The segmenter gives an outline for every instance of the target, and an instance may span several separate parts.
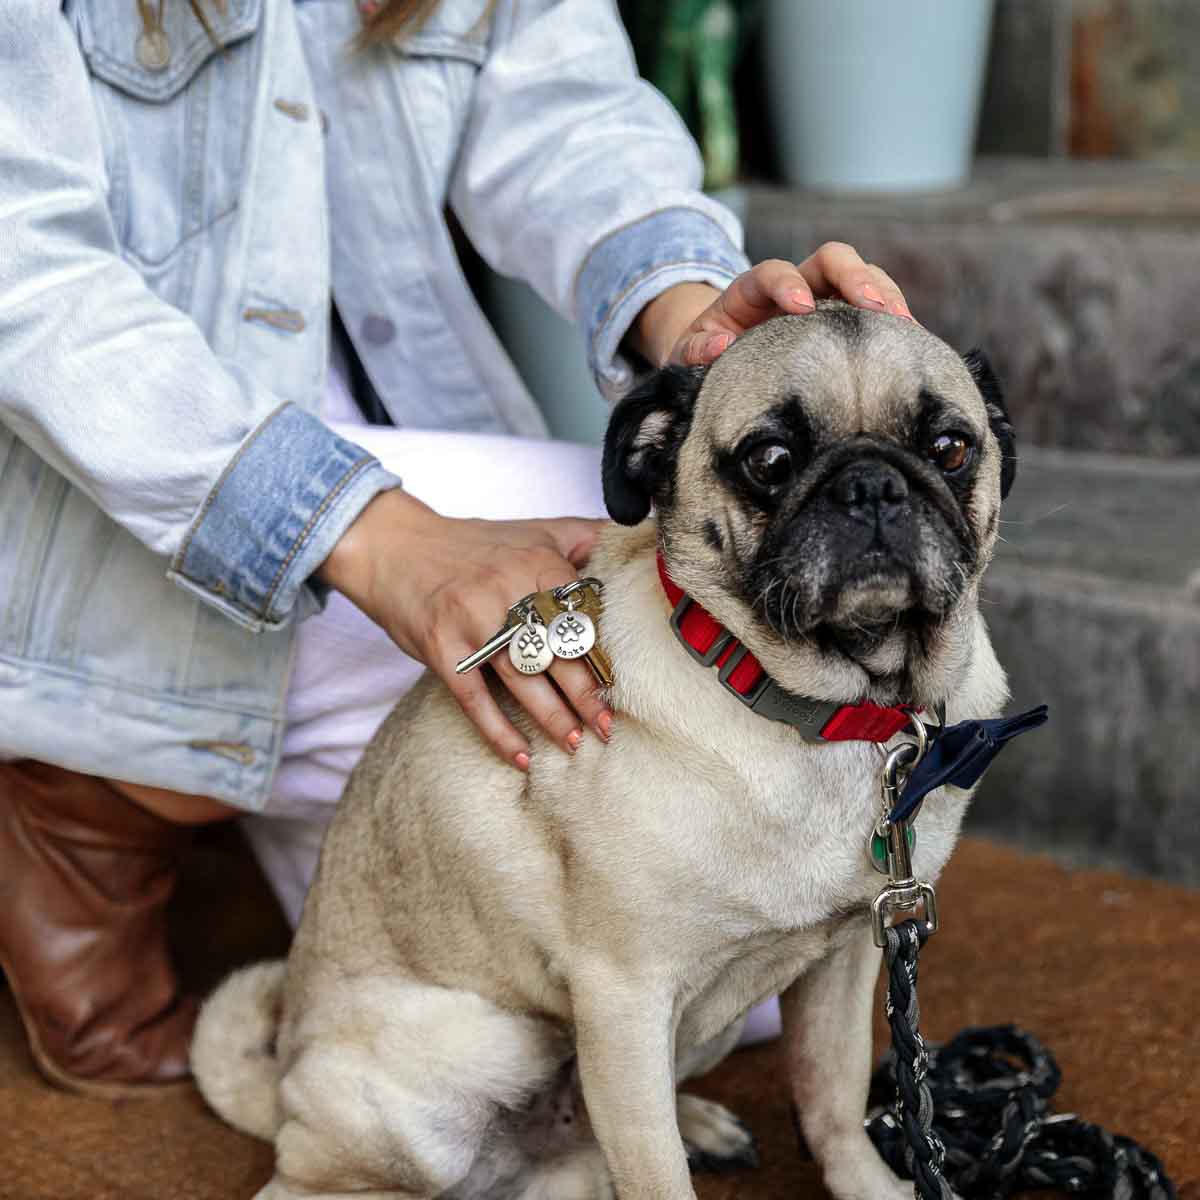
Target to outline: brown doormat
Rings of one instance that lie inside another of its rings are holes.
[[[1200,1200],[1200,894],[1107,872],[1075,871],[983,841],[967,839],[956,853],[940,889],[943,928],[922,955],[921,1004],[926,1036],[944,1040],[967,1024],[1017,1023],[1037,1034],[1058,1057],[1066,1078],[1056,1105],[1144,1143],[1163,1159],[1184,1200]],[[0,989],[0,1200],[248,1200],[271,1174],[271,1147],[229,1130],[192,1094],[149,1103],[108,1103],[71,1097],[45,1086],[34,1073],[8,993]],[[210,835],[191,860],[177,903],[175,933],[192,986],[206,989],[235,964],[283,953],[288,933],[261,878],[232,830]],[[814,1169],[798,1157],[774,1045],[737,1052],[695,1089],[729,1105],[756,1131],[764,1166],[721,1178],[698,1177],[700,1200],[806,1200],[825,1196]],[[878,1046],[885,1044],[882,1018],[877,1029]]]

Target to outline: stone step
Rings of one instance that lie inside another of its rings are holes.
[[[1196,794],[1200,768],[1200,475],[1200,460],[1168,462],[1022,447],[1016,484],[1003,509],[1002,542],[986,578],[984,610],[999,658],[1009,673],[1014,710],[1047,701],[1052,721],[1042,730],[1012,744],[991,768],[971,814],[970,828],[1003,836],[1031,849],[1048,849],[1194,885],[1200,884],[1200,820]]]
[[[848,241],[900,282],[919,320],[959,349],[982,346],[1001,375],[1019,435],[1033,444],[1155,456],[1200,455],[1200,350],[1194,337],[1191,285],[1200,274],[1200,167],[985,157],[968,186],[952,192],[911,195],[830,195],[757,185],[746,188],[746,239],[750,258],[803,259],[825,240]]]

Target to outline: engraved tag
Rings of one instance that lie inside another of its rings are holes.
[[[569,609],[558,614],[547,626],[547,639],[551,650],[557,657],[565,659],[574,659],[582,657],[590,651],[595,643],[595,626],[590,617],[582,611]]]
[[[546,630],[529,619],[508,644],[509,656],[513,666],[523,674],[534,675],[542,673],[552,665],[554,657],[547,640]]]

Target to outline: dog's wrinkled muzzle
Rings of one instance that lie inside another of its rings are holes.
[[[905,477],[895,466],[877,459],[855,461],[836,475],[826,489],[826,494],[842,513],[854,521],[875,529],[893,525],[911,515],[909,484]]]

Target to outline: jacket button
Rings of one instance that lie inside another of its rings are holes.
[[[386,317],[372,313],[364,319],[362,326],[362,334],[366,341],[374,345],[385,345],[394,338],[396,332],[394,323]]]
[[[171,59],[171,46],[166,34],[162,29],[154,28],[145,31],[138,36],[135,46],[135,54],[139,63],[144,69],[157,72],[166,69]]]
[[[281,98],[276,98],[273,103],[274,108],[295,121],[300,123],[307,122],[310,116],[310,109],[306,104]]]

